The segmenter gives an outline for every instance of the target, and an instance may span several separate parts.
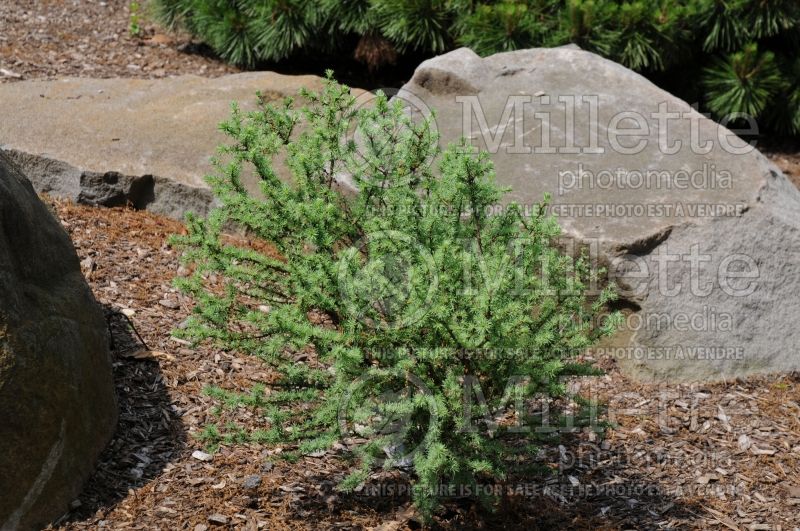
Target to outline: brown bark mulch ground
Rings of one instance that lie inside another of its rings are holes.
[[[771,152],[767,153],[768,158],[773,161],[798,188],[800,188],[800,152],[796,152],[791,150],[780,152]]]
[[[396,529],[419,529],[402,487],[410,479],[402,472],[377,473],[359,493],[343,495],[333,487],[348,471],[348,463],[334,451],[291,464],[278,458],[282,448],[245,444],[222,444],[220,450],[207,456],[193,453],[207,449],[197,436],[209,423],[234,423],[246,429],[264,428],[266,421],[246,406],[220,413],[217,402],[202,392],[208,384],[243,393],[273,377],[258,360],[204,346],[194,348],[172,338],[171,333],[189,315],[191,304],[171,287],[171,279],[180,274],[177,253],[165,243],[169,234],[182,231],[182,224],[144,212],[121,209],[102,209],[51,201],[77,248],[87,278],[98,300],[105,306],[114,335],[114,368],[121,413],[119,427],[95,474],[70,512],[55,525],[61,529]],[[436,517],[436,527],[486,529],[749,529],[794,530],[800,526],[800,375],[755,378],[714,385],[640,385],[622,377],[612,360],[598,360],[607,375],[576,381],[580,394],[599,397],[613,412],[603,417],[617,426],[602,435],[588,430],[557,437],[527,464],[540,465],[538,472],[518,472],[500,487],[504,494],[492,512],[469,499],[450,499]]]
[[[0,83],[28,79],[51,79],[70,76],[103,78],[116,77],[135,77],[154,78],[184,74],[192,74],[215,77],[238,70],[213,57],[207,48],[193,41],[186,34],[167,31],[156,24],[146,8],[141,8],[139,15],[140,33],[136,36],[130,34],[131,11],[129,0],[3,0],[0,4]],[[138,1],[143,6],[148,2]]]

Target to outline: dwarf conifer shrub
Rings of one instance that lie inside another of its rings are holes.
[[[380,94],[372,107],[358,107],[348,88],[335,83],[329,76],[321,93],[302,92],[305,105],[297,110],[290,99],[279,106],[261,103],[257,111],[245,113],[235,106],[231,118],[220,126],[231,139],[216,161],[218,172],[208,180],[220,204],[206,218],[188,217],[188,234],[174,238],[193,274],[176,282],[198,303],[182,337],[261,357],[279,378],[239,398],[218,390],[216,397],[262,410],[264,427],[248,440],[289,445],[299,456],[338,446],[360,462],[340,486],[344,490],[358,486],[378,467],[408,469],[413,478],[415,502],[429,515],[444,484],[467,486],[503,478],[516,449],[527,451],[534,434],[525,423],[525,399],[562,395],[565,377],[588,370],[573,358],[616,327],[620,316],[596,319],[614,293],[606,288],[590,298],[586,286],[592,275],[587,260],[562,255],[554,243],[560,227],[540,208],[527,211],[514,203],[497,209],[502,197],[489,158],[460,144],[441,151],[429,120],[412,121],[400,106]],[[276,252],[268,252],[263,245],[247,245],[222,235],[224,227],[245,229],[252,241],[271,242]],[[260,192],[249,192],[240,178],[246,170],[260,177]],[[279,180],[275,167],[280,163],[291,172],[291,183]]]

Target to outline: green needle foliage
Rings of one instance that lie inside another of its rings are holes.
[[[425,57],[465,45],[483,55],[523,48],[556,46],[573,43],[645,74],[685,99],[704,104],[719,118],[734,113],[754,113],[762,129],[785,134],[800,134],[795,117],[800,114],[797,75],[792,63],[800,54],[800,1],[787,0],[499,0],[477,2],[462,0],[267,0],[153,0],[163,22],[188,28],[229,62],[251,66],[260,61],[280,60],[298,52],[350,54],[373,70],[395,61],[399,53],[412,53]],[[776,94],[776,76],[781,92]]]
[[[756,117],[786,88],[773,52],[759,53],[757,45],[751,42],[742,50],[717,61],[706,69],[704,83],[710,98],[708,104],[713,112],[722,115],[729,111],[740,112]]]
[[[523,3],[508,1],[490,5],[486,4],[476,6],[475,11],[466,16],[461,17],[457,29],[461,41],[467,43],[477,53],[483,55],[489,55],[493,53],[533,47],[541,43],[544,39],[546,32],[552,29],[552,21],[550,26],[541,20],[538,11],[530,8]]]
[[[220,203],[206,218],[188,217],[188,234],[173,238],[192,274],[175,282],[198,303],[182,337],[257,356],[272,367],[280,378],[244,397],[210,389],[223,403],[251,405],[264,413],[265,428],[248,439],[233,429],[231,439],[295,445],[299,455],[327,449],[339,440],[360,464],[340,487],[346,490],[361,484],[376,467],[408,467],[414,478],[414,499],[424,514],[431,515],[443,484],[467,485],[503,478],[516,449],[526,446],[536,435],[530,428],[502,421],[505,406],[513,402],[511,418],[525,419],[525,398],[561,396],[566,376],[590,372],[573,357],[619,326],[620,315],[602,311],[615,294],[607,289],[588,297],[588,283],[593,277],[587,259],[566,257],[555,248],[559,225],[540,208],[527,212],[516,203],[497,209],[504,192],[495,183],[493,166],[485,153],[476,154],[463,143],[441,151],[428,120],[413,123],[400,106],[380,94],[373,107],[358,107],[348,88],[329,77],[321,93],[302,92],[306,104],[297,110],[290,99],[279,107],[261,102],[257,110],[245,113],[237,107],[221,128],[231,139],[216,161],[218,172],[207,179]],[[264,244],[237,244],[222,234],[225,227],[245,230],[252,241],[272,243],[276,252],[265,251]],[[241,181],[245,171],[260,177],[260,191],[252,194]],[[203,435],[211,443],[220,442],[222,436],[215,426]],[[291,172],[291,184],[278,179],[277,163]],[[342,188],[344,180],[358,190]]]

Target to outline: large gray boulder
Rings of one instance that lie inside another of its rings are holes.
[[[31,180],[36,190],[82,203],[112,206],[127,204],[180,219],[187,212],[205,213],[213,198],[203,178],[212,171],[211,158],[227,139],[218,129],[218,124],[229,117],[231,101],[239,101],[245,109],[254,108],[257,90],[269,101],[279,101],[288,96],[296,96],[301,87],[317,90],[322,87],[322,79],[315,76],[286,76],[270,72],[252,72],[209,78],[190,75],[163,79],[104,79],[70,78],[53,81],[27,81],[0,85],[0,146],[20,167]]]
[[[64,513],[92,471],[95,460],[114,432],[117,414],[105,319],[82,276],[77,256],[65,231],[37,196],[28,180],[0,152],[0,413],[0,531],[37,529]]]
[[[482,58],[465,48],[423,62],[398,95],[415,111],[425,113],[434,108],[443,144],[466,137],[472,146],[490,151],[500,183],[514,188],[508,199],[533,207],[547,193],[552,195],[552,208],[571,243],[586,244],[620,286],[628,316],[625,330],[603,348],[618,357],[624,370],[643,379],[718,380],[748,374],[800,369],[800,192],[764,156],[733,133],[625,67],[573,47],[516,51]]]

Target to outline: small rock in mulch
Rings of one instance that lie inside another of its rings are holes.
[[[220,514],[213,514],[208,517],[208,521],[213,524],[218,525],[227,525],[229,521],[228,517]]]
[[[213,460],[213,456],[212,455],[202,451],[197,450],[192,453],[193,458],[201,461],[208,462]]]
[[[258,488],[262,484],[262,480],[261,476],[257,475],[250,475],[245,478],[243,482],[244,488],[250,490],[254,490]]]
[[[180,308],[180,305],[176,302],[172,300],[168,299],[161,299],[163,300],[159,300],[159,304],[164,307],[169,309],[176,310]]]

